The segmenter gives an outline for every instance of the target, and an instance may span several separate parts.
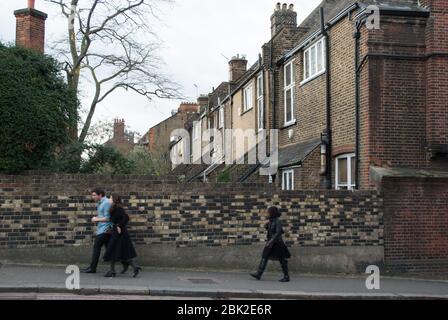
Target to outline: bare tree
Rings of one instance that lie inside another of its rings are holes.
[[[151,99],[155,97],[164,98],[180,98],[179,87],[160,71],[163,61],[155,54],[160,45],[148,21],[157,19],[156,11],[157,5],[170,0],[44,0],[60,7],[61,14],[67,18],[68,33],[64,40],[56,43],[56,47],[65,60],[64,67],[70,88],[78,94],[82,74],[92,81],[94,92],[81,132],[78,138],[78,124],[69,130],[73,140],[83,143],[87,137],[96,108],[102,102],[113,92],[119,89],[129,90]]]

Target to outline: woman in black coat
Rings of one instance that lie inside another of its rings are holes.
[[[284,233],[281,222],[279,218],[281,214],[277,207],[271,207],[268,209],[269,221],[266,226],[267,232],[267,242],[265,247],[263,251],[262,258],[257,272],[250,275],[259,280],[260,280],[267,266],[268,260],[275,260],[280,262],[284,275],[283,279],[280,280],[280,282],[289,282],[290,280],[288,268],[288,260],[291,256],[291,255],[283,240],[282,234]]]
[[[133,277],[136,277],[141,270],[141,268],[136,265],[133,259],[137,256],[135,249],[133,245],[127,229],[127,225],[129,221],[129,217],[126,213],[122,206],[122,202],[120,197],[114,194],[111,198],[112,203],[110,220],[113,225],[110,238],[104,258],[104,261],[111,263],[110,270],[104,277],[116,277],[115,267],[115,263],[121,261],[124,267],[122,274],[126,272],[129,266],[133,266],[134,273]]]

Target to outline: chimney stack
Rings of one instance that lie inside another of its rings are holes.
[[[195,103],[187,102],[182,102],[178,110],[178,113],[198,113],[199,111],[199,105]]]
[[[120,139],[124,138],[125,134],[125,120],[123,119],[115,119],[114,124],[114,139]]]
[[[39,11],[35,9],[35,0],[28,0],[28,6],[26,9],[22,9],[14,11],[14,14],[16,18],[16,46],[32,49],[40,53],[44,53],[45,39],[45,21],[48,17],[46,13]]]
[[[294,11],[294,5],[290,3],[289,7],[285,2],[283,5],[281,3],[277,3],[276,7],[272,16],[271,17],[271,29],[272,37],[274,37],[279,31],[285,27],[297,27],[297,12]]]
[[[241,78],[247,70],[247,64],[248,62],[245,57],[241,57],[238,55],[232,58],[229,62],[229,80],[230,82],[234,82]]]

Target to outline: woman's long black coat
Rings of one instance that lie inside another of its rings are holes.
[[[112,233],[110,238],[104,258],[104,261],[112,261],[116,262],[121,261],[128,261],[135,258],[137,255],[135,249],[133,245],[127,229],[127,225],[129,221],[129,217],[126,213],[123,208],[119,207],[115,207],[111,213],[111,221],[113,225]],[[117,228],[119,226],[121,230],[121,234],[119,234]]]
[[[270,219],[268,224],[266,225],[267,233],[268,231],[267,237],[268,241],[266,246],[263,252],[263,259],[278,260],[290,259],[291,255],[288,249],[283,240],[282,233],[283,235],[283,230],[281,221],[277,218],[273,219]]]

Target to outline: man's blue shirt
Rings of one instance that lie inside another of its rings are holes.
[[[108,198],[104,196],[100,202],[98,202],[98,218],[106,218],[110,221],[110,211],[111,205]],[[106,233],[112,226],[112,222],[99,222],[97,226],[97,230],[96,234],[99,235]]]

